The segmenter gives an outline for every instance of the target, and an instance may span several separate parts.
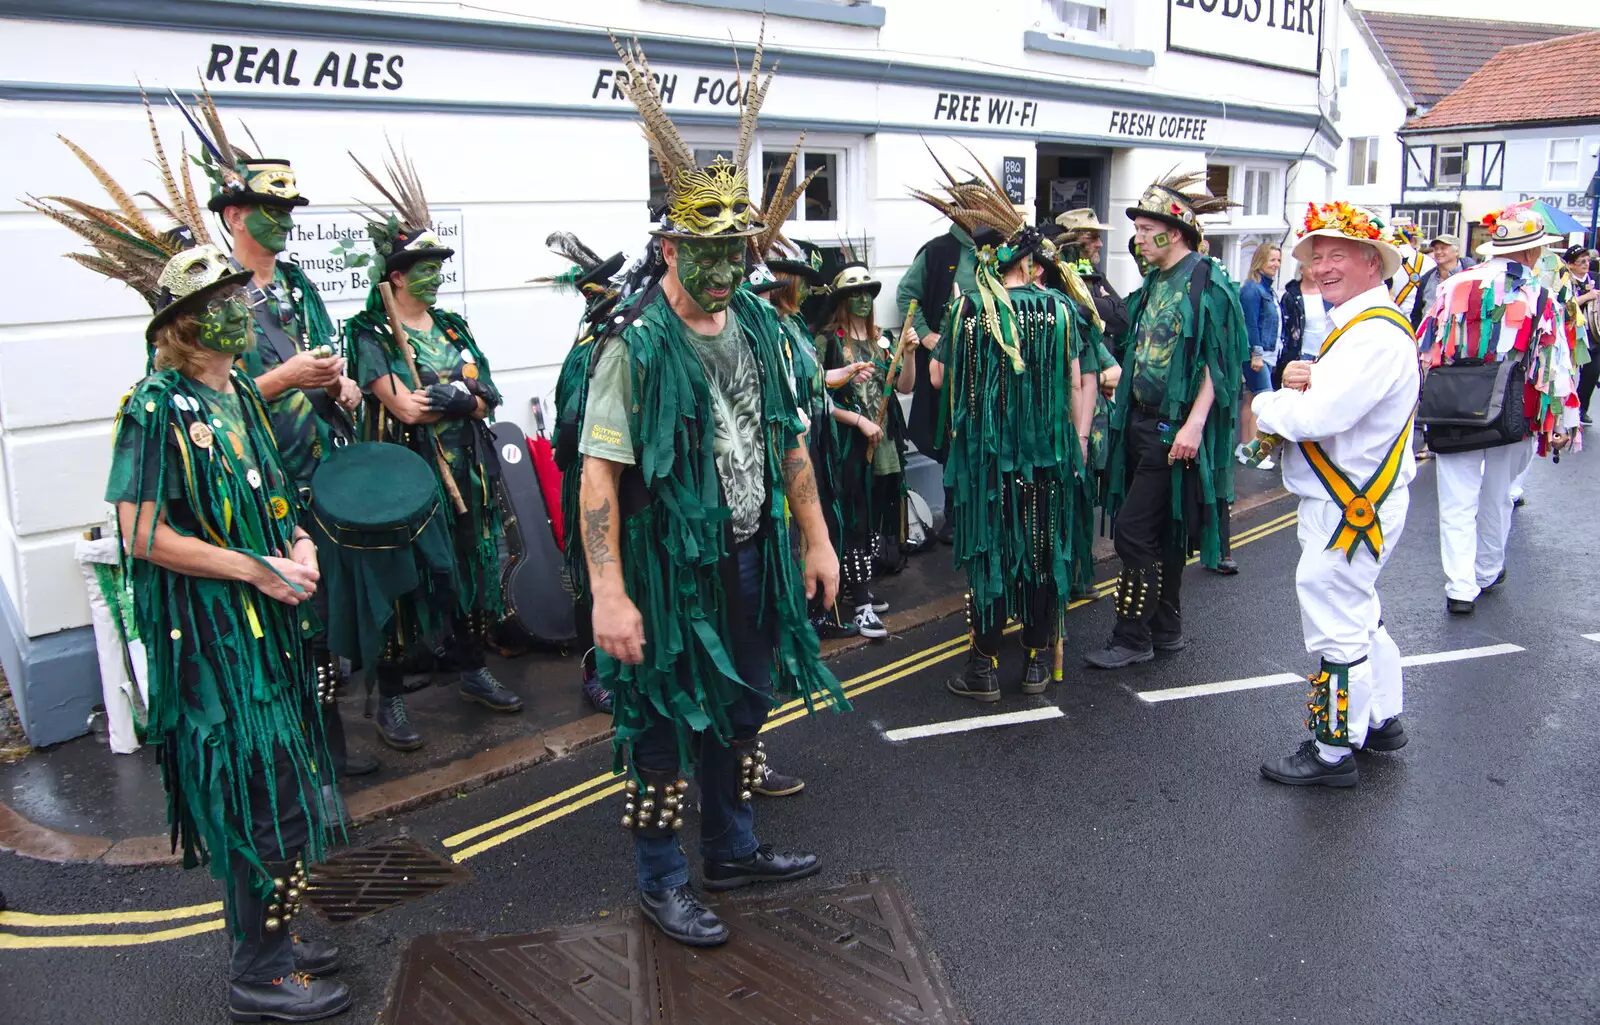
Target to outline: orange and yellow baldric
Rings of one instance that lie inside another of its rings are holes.
[[[1403,304],[1406,300],[1419,285],[1421,277],[1422,262],[1423,258],[1421,252],[1416,252],[1410,261],[1403,263],[1401,269],[1407,274],[1407,280],[1405,284],[1395,296],[1393,301],[1398,305]],[[1408,334],[1410,329],[1408,325]]]
[[[1333,499],[1343,510],[1343,517],[1326,547],[1342,551],[1348,560],[1353,560],[1359,541],[1378,559],[1382,551],[1383,539],[1377,510],[1395,486],[1412,433],[1415,416],[1414,410],[1401,432],[1391,444],[1378,468],[1359,490],[1330,459],[1320,445],[1314,442],[1302,442],[1298,445],[1308,464]],[[1322,345],[1319,356],[1325,355],[1344,332],[1357,324],[1374,320],[1387,320],[1411,336],[1410,322],[1397,310],[1390,306],[1366,310],[1329,335]]]

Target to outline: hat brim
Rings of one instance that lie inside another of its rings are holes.
[[[1519,240],[1497,242],[1492,239],[1481,244],[1474,250],[1475,255],[1488,257],[1490,256],[1503,255],[1556,245],[1566,245],[1566,236],[1545,234],[1545,235]]]
[[[1179,231],[1192,246],[1197,246],[1201,236],[1198,228],[1171,215],[1161,212],[1148,210],[1137,207],[1131,207],[1124,210],[1130,221],[1143,217],[1159,221]]]
[[[455,250],[448,247],[428,247],[420,249],[402,250],[387,257],[384,262],[384,274],[407,270],[419,262],[432,261],[442,261],[455,255]]]
[[[882,287],[882,282],[874,280],[873,281],[863,282],[834,287],[830,294],[837,297],[843,297],[862,292],[870,293],[874,298],[880,294]]]
[[[309,205],[309,200],[302,196],[287,198],[246,190],[241,192],[221,192],[212,196],[208,202],[208,209],[215,213],[220,213],[230,206],[269,206],[285,209],[291,209]]]
[[[182,315],[199,312],[217,294],[229,288],[246,284],[253,277],[253,271],[243,270],[227,275],[193,293],[176,300],[153,315],[145,332],[147,342],[154,343],[156,332]]]
[[[1296,261],[1304,265],[1309,265],[1312,256],[1313,242],[1316,238],[1335,238],[1370,246],[1379,252],[1382,262],[1382,276],[1386,279],[1391,278],[1400,271],[1403,260],[1399,251],[1392,245],[1379,239],[1364,239],[1354,238],[1336,229],[1330,228],[1323,228],[1306,233],[1296,244],[1292,252]]]
[[[657,238],[668,240],[710,241],[753,237],[765,230],[765,225],[753,224],[749,227],[739,231],[721,233],[714,235],[700,235],[659,228],[651,230],[649,234]]]
[[[826,279],[822,272],[812,267],[807,263],[799,261],[782,259],[776,259],[767,261],[768,268],[777,273],[782,273],[801,278],[811,285],[816,286],[825,283]]]
[[[1092,223],[1084,224],[1067,224],[1059,217],[1052,222],[1063,230],[1068,232],[1081,230],[1110,231],[1112,226],[1101,222],[1096,218]]]
[[[587,286],[607,284],[617,273],[625,262],[625,256],[622,252],[618,252],[579,278],[574,284],[580,291]]]

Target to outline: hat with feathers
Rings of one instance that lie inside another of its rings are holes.
[[[367,219],[367,232],[374,245],[374,281],[380,281],[393,272],[403,271],[424,260],[441,261],[454,255],[455,250],[442,243],[433,230],[427,201],[413,164],[407,155],[396,152],[391,142],[384,168],[388,181],[384,182],[351,153],[351,158],[364,176],[392,207],[391,211],[364,202],[362,213]],[[361,266],[365,261],[347,254],[347,266]]]
[[[169,90],[173,103],[193,128],[202,146],[200,154],[195,158],[211,181],[212,195],[207,205],[213,212],[220,213],[231,205],[265,205],[286,208],[305,206],[309,201],[300,194],[292,167],[286,158],[252,157],[229,140],[214,102],[202,82],[200,95],[191,95],[191,102],[187,104],[174,92]],[[245,132],[259,151],[259,145],[246,126]]]
[[[1203,233],[1199,219],[1202,215],[1219,213],[1236,204],[1210,194],[1206,187],[1206,172],[1181,172],[1175,169],[1148,186],[1136,206],[1126,208],[1125,213],[1131,219],[1146,217],[1166,223],[1179,231],[1192,247],[1198,247]]]
[[[763,228],[750,240],[753,257],[757,263],[764,262],[768,270],[802,278],[814,287],[825,282],[820,251],[809,243],[792,241],[783,234],[782,227],[805,194],[809,186],[821,171],[820,167],[802,179],[792,190],[788,189],[805,139],[802,132],[769,196],[762,203],[758,214]],[[753,291],[767,290],[752,284]],[[766,288],[775,287],[775,282]]]
[[[555,285],[558,290],[571,291],[588,299],[609,289],[612,280],[622,268],[626,258],[621,251],[604,260],[571,232],[557,231],[546,237],[545,244],[550,250],[570,261],[574,265],[566,272],[532,279],[532,283],[547,283]]]

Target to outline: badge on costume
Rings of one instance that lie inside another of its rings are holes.
[[[289,505],[283,497],[274,495],[269,501],[269,508],[272,514],[275,519],[283,519],[288,515],[289,509]]]
[[[242,459],[244,456],[244,449],[242,441],[236,433],[229,431],[227,436],[236,457]]]
[[[311,449],[311,453],[315,459],[320,460],[323,455],[323,448],[321,440],[317,439],[312,444]]]
[[[477,379],[479,375],[478,369],[472,362],[468,362],[462,366],[462,376],[468,379]]]
[[[246,478],[249,485],[252,489],[259,489],[262,482],[259,472],[254,468],[247,469]]]
[[[201,421],[194,421],[189,425],[188,434],[191,441],[194,445],[202,449],[209,449],[213,443],[214,433],[209,425]]]
[[[475,364],[475,356],[469,351],[463,350],[460,355],[464,363],[469,364]]]

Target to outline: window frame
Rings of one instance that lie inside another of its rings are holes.
[[[1434,157],[1437,146],[1431,144],[1411,145],[1407,143],[1404,147],[1404,156],[1402,190],[1431,190],[1434,186]]]
[[[866,192],[866,136],[823,132],[807,132],[797,166],[797,175],[804,166],[804,153],[809,152],[825,152],[837,155],[835,190],[836,218],[828,221],[786,220],[785,237],[819,244],[836,244],[839,239],[858,238],[866,233],[866,213],[870,204]],[[766,153],[773,152],[785,161],[799,140],[799,132],[775,130],[759,132],[751,148],[751,178],[753,189],[758,192],[765,188],[764,169]],[[790,188],[799,182],[791,179]],[[752,202],[763,197],[752,196]]]
[[[1240,203],[1240,217],[1245,218],[1269,218],[1282,216],[1280,190],[1277,181],[1278,169],[1266,166],[1245,164],[1239,167],[1241,173],[1233,177],[1241,194],[1229,197]],[[1263,185],[1265,186],[1266,210],[1253,210],[1251,206],[1252,199],[1259,198]],[[1250,188],[1253,176],[1257,184],[1255,188]]]
[[[1466,144],[1442,144],[1435,147],[1435,165],[1432,180],[1436,189],[1464,189],[1467,176]],[[1461,163],[1453,181],[1446,181],[1442,165],[1450,151],[1454,151]]]
[[[1504,170],[1504,153],[1505,145],[1503,141],[1467,142],[1464,148],[1465,165],[1462,189],[1498,191],[1502,189]]]
[[[1582,179],[1582,137],[1547,138],[1545,169],[1545,185],[1552,187],[1575,187],[1586,184]],[[1555,155],[1556,145],[1570,142],[1573,148],[1572,159],[1558,159]],[[1573,171],[1571,178],[1556,178],[1553,168],[1558,164],[1572,164]]]
[[[1377,152],[1379,141],[1379,136],[1350,137],[1349,156],[1347,163],[1347,187],[1363,187],[1377,184],[1378,168]],[[1361,147],[1361,180],[1356,180],[1357,163],[1356,156],[1358,142]]]
[[[1035,28],[1047,36],[1059,39],[1092,42],[1114,42],[1110,16],[1112,4],[1109,0],[1030,0],[1035,10]],[[1091,8],[1098,10],[1097,23],[1095,29],[1084,29],[1061,22],[1056,3],[1068,3],[1078,7]]]

